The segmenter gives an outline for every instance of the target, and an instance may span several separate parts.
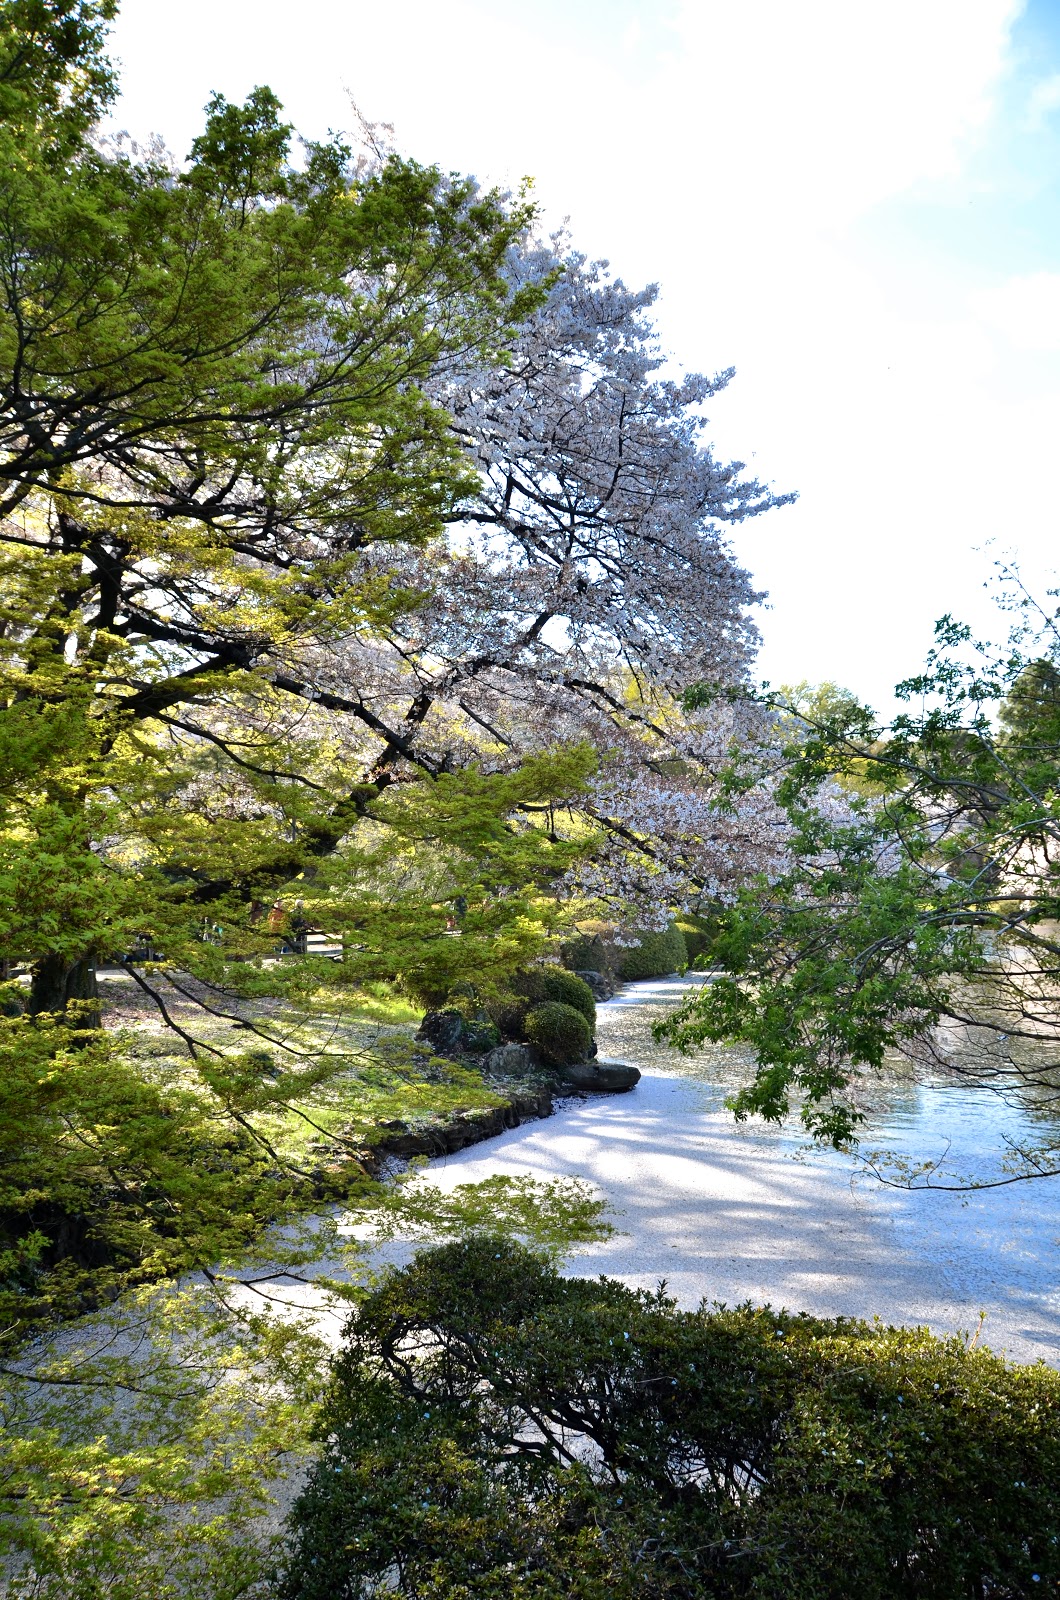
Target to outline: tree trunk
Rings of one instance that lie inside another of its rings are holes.
[[[31,1015],[66,1012],[73,1003],[77,1003],[76,1016],[70,1017],[77,1027],[100,1027],[101,1023],[94,955],[87,955],[71,963],[60,956],[52,954],[42,958],[33,968],[28,1009]]]

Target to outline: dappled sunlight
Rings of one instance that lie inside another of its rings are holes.
[[[741,1066],[735,1051],[710,1050],[710,1057],[730,1056],[712,1082],[702,1058],[687,1061],[650,1041],[650,1022],[678,997],[683,980],[672,979],[631,987],[600,1010],[600,1051],[646,1067],[640,1084],[630,1094],[567,1101],[548,1121],[523,1125],[489,1142],[431,1164],[427,1179],[444,1190],[498,1173],[545,1179],[587,1177],[612,1208],[617,1235],[573,1254],[567,1270],[581,1276],[609,1273],[636,1287],[654,1288],[662,1278],[684,1307],[706,1300],[767,1302],[824,1315],[880,1316],[886,1322],[930,1325],[936,1333],[973,1332],[985,1309],[984,1340],[1017,1359],[1060,1362],[1060,1302],[1055,1265],[1060,1232],[1060,1184],[1043,1181],[970,1194],[905,1192],[884,1187],[847,1154],[807,1147],[800,1128],[736,1123],[722,1102]],[[972,1153],[1016,1112],[973,1102],[977,1091],[929,1090],[900,1079],[881,1087],[881,1111],[865,1136],[920,1156],[943,1149],[946,1125]]]

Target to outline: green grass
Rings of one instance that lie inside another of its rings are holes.
[[[352,991],[321,985],[304,992],[297,1004],[278,996],[259,995],[230,1002],[227,1008],[250,1028],[185,1005],[177,1019],[208,1052],[211,1047],[233,1057],[249,1051],[259,1054],[269,1073],[291,1075],[286,1106],[245,1112],[250,1127],[265,1137],[280,1158],[298,1169],[327,1167],[335,1178],[344,1162],[384,1141],[392,1131],[384,1125],[398,1121],[415,1128],[465,1112],[490,1109],[504,1102],[475,1069],[427,1054],[412,1040],[423,1011],[392,985],[377,980]],[[124,1047],[149,1080],[201,1095],[205,1104],[212,1098],[180,1037],[167,1027],[158,1011],[144,1006],[144,1018],[122,1032]]]

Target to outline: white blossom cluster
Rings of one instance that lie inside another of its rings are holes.
[[[673,909],[694,912],[711,905],[731,903],[751,877],[775,878],[787,867],[788,822],[767,781],[760,782],[733,803],[701,776],[670,781],[644,769],[630,773],[616,763],[617,770],[604,770],[594,787],[591,812],[603,823],[603,841],[592,860],[578,865],[567,877],[572,891],[604,903],[621,925],[664,928]]]
[[[744,683],[758,638],[748,610],[759,597],[726,546],[726,528],[784,502],[733,464],[718,464],[704,442],[702,404],[731,377],[665,379],[650,316],[655,289],[633,291],[554,242],[512,258],[512,279],[532,282],[559,271],[545,302],[522,331],[508,366],[447,379],[435,398],[450,410],[479,481],[446,539],[429,546],[372,545],[349,573],[354,589],[366,579],[384,580],[400,603],[390,624],[367,623],[329,641],[291,642],[271,656],[276,685],[313,686],[292,737],[323,741],[358,778],[393,780],[475,764],[500,771],[551,745],[589,743],[600,753],[599,777],[576,808],[601,835],[596,859],[566,885],[569,892],[604,901],[629,922],[665,921],[669,908],[728,898],[749,874],[777,871],[785,827],[766,776],[730,802],[718,782],[733,753],[763,739],[760,715],[737,695],[691,715],[680,710],[683,691],[702,681],[735,689]]]
[[[658,375],[663,362],[648,315],[657,294],[653,287],[634,292],[576,254],[560,259],[556,242],[512,262],[513,277],[531,280],[561,268],[559,280],[521,337],[509,367],[474,375],[443,395],[480,473],[481,490],[465,514],[471,542],[490,551],[492,579],[508,594],[511,624],[520,626],[530,649],[550,622],[571,677],[580,659],[594,660],[601,649],[673,693],[700,679],[731,683],[745,672],[758,639],[746,609],[759,597],[725,545],[724,528],[785,501],[742,473],[742,463],[718,464],[701,438],[705,423],[701,405],[724,386],[733,374],[668,381]]]

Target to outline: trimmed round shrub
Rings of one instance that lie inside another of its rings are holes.
[[[957,1339],[847,1319],[821,1319],[749,1305],[684,1312],[663,1294],[631,1289],[616,1280],[562,1278],[544,1260],[502,1238],[481,1235],[422,1254],[357,1305],[316,1428],[323,1449],[292,1512],[281,1600],[335,1600],[384,1592],[406,1596],[474,1595],[477,1600],[750,1600],[1022,1600],[1055,1592],[1060,1576],[1060,1374],[1043,1364],[1019,1367]]]
[[[688,953],[683,934],[675,923],[664,932],[644,932],[639,935],[639,944],[624,951],[618,971],[620,978],[625,981],[665,976],[688,967]]]
[[[434,974],[428,971],[411,971],[400,974],[398,981],[399,991],[416,1005],[427,1011],[437,1010],[445,1007],[450,997],[452,986],[451,976],[444,974]]]
[[[563,943],[561,949],[562,965],[575,973],[593,971],[600,972],[615,979],[625,950],[614,942],[615,927],[611,924],[601,921],[580,923],[578,935]]]
[[[514,993],[525,1000],[527,1009],[548,1001],[560,1002],[582,1012],[592,1028],[595,1024],[595,1001],[591,990],[584,980],[559,965],[543,965],[526,968],[514,973],[510,981]]]
[[[543,996],[545,1000],[559,1002],[581,1012],[592,1029],[596,1026],[596,1006],[592,991],[584,979],[559,967],[551,967],[543,969]]]
[[[548,1001],[527,1013],[525,1024],[526,1039],[537,1048],[546,1060],[557,1067],[567,1066],[587,1058],[592,1044],[591,1030],[582,1012],[569,1005],[555,1001]]]

